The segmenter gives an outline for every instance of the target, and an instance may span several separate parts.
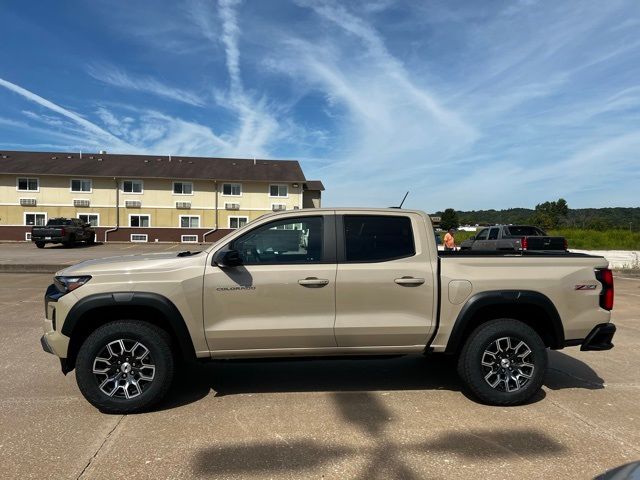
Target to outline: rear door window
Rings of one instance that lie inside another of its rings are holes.
[[[488,240],[494,240],[498,239],[499,228],[491,228],[489,233]]]
[[[345,262],[359,263],[368,262],[380,262],[413,256],[415,252],[414,238],[410,218],[405,216],[371,215],[344,215]]]

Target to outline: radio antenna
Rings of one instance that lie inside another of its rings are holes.
[[[397,208],[402,208],[403,205],[409,193],[409,191],[407,191],[400,204]]]

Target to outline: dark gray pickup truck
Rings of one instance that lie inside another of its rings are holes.
[[[47,221],[46,226],[33,226],[31,234],[32,243],[33,241],[38,248],[44,248],[46,243],[59,243],[67,247],[73,246],[76,242],[83,241],[89,244],[95,243],[95,231],[91,225],[79,219],[61,218],[53,218]]]
[[[549,236],[541,229],[535,226],[521,225],[495,225],[481,230],[474,236],[460,243],[460,250],[485,250],[518,251],[528,250],[539,251],[567,251],[567,240],[563,237],[555,237]]]

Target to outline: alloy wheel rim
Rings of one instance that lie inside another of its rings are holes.
[[[535,371],[532,350],[523,340],[513,337],[505,336],[492,341],[483,352],[481,362],[485,382],[492,388],[499,391],[509,393],[519,391],[529,383]]]
[[[99,388],[106,396],[114,398],[131,399],[137,397],[149,388],[155,377],[156,367],[150,352],[146,346],[135,340],[122,338],[109,342],[103,347],[93,361],[92,372],[97,382]]]

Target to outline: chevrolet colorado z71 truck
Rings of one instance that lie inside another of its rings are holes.
[[[87,400],[104,412],[125,413],[145,409],[161,399],[170,386],[176,362],[182,359],[443,353],[457,355],[459,374],[469,391],[486,404],[509,405],[525,402],[540,389],[547,364],[547,350],[580,345],[582,350],[608,350],[616,327],[609,322],[613,303],[613,278],[605,258],[569,253],[438,252],[430,219],[424,212],[394,209],[313,209],[265,215],[199,252],[166,253],[118,257],[86,261],[58,272],[45,297],[43,349],[60,357],[64,374],[75,368],[78,386]]]

